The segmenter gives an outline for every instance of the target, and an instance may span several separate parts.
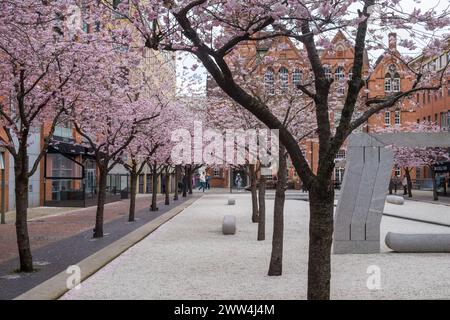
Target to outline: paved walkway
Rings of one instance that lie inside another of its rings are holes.
[[[267,200],[266,241],[256,241],[257,224],[251,223],[251,203],[249,194],[235,195],[236,206],[226,205],[229,194],[210,194],[205,196],[82,283],[81,289],[69,291],[62,299],[306,299],[308,241],[308,202],[288,199],[285,206],[285,242],[283,275],[279,277],[267,277],[267,271],[270,258],[273,209],[273,200]],[[332,255],[332,299],[448,299],[450,292],[449,254],[400,254],[391,252],[383,243],[380,254],[361,255]],[[381,228],[382,240],[388,231],[417,233],[422,232],[439,233],[450,232],[450,228],[383,216]],[[237,215],[237,234],[225,237],[221,232],[221,222],[225,214]],[[372,270],[380,270],[380,289],[366,286]],[[408,201],[405,206],[387,206],[388,212],[397,213],[400,208],[413,210],[416,202]],[[430,213],[434,212],[437,206],[425,203],[423,209]]]
[[[0,299],[11,299],[64,270],[70,265],[76,263],[146,223],[154,219],[175,206],[181,204],[186,198],[180,197],[179,201],[173,202],[170,206],[165,206],[160,200],[159,205],[160,210],[150,213],[148,209],[150,200],[149,196],[137,198],[136,213],[136,222],[132,223],[127,222],[128,216],[128,199],[105,205],[104,239],[92,239],[92,230],[95,219],[95,213],[96,207],[92,207],[70,211],[29,221],[29,227],[34,265],[40,271],[29,274],[17,274],[12,271],[19,266],[14,224],[0,225],[0,250],[1,254],[0,265]]]
[[[412,190],[412,193],[413,197],[409,199],[406,195],[405,198],[407,199],[424,202],[436,204],[440,204],[450,206],[450,194],[447,196],[440,196],[438,197],[438,201],[434,201],[433,198],[433,193],[432,191],[422,190]],[[402,192],[399,193],[402,194]]]
[[[95,223],[96,206],[92,206],[85,208],[59,208],[63,210],[50,210],[46,212],[48,207],[41,207],[32,209],[28,222],[29,233],[32,251],[49,244],[66,238],[83,231],[92,230]],[[4,225],[0,225],[0,263],[10,260],[18,255],[17,251],[16,234],[14,222],[10,220],[8,224]],[[105,223],[128,215],[129,200],[122,200],[120,201],[106,204],[104,218]],[[136,206],[136,211],[150,206],[150,195],[137,197]],[[159,200],[163,197],[159,195]]]

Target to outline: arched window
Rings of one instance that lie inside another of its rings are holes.
[[[297,68],[293,70],[292,77],[292,82],[295,89],[299,88],[298,87],[302,82],[303,75],[301,70]]]
[[[274,74],[273,69],[269,68],[268,68],[265,73],[264,77],[266,93],[269,95],[273,95],[275,94],[274,81]]]
[[[392,91],[395,92],[399,92],[400,90],[400,75],[396,72],[393,77],[392,82]]]
[[[283,67],[282,66],[279,70],[279,74],[280,86],[281,92],[285,92],[288,90],[289,80],[289,73],[287,68]]]
[[[392,65],[389,65],[388,71],[385,75],[385,92],[388,93],[395,92],[399,92],[400,90],[400,76],[395,65],[391,64]]]
[[[392,91],[392,79],[390,74],[388,73],[386,73],[385,78],[384,86],[386,94],[387,93],[393,92]]]
[[[323,66],[323,71],[324,69],[325,76],[327,79],[331,79],[332,74],[331,73],[331,68],[328,66]]]
[[[335,75],[335,80],[338,81],[343,80],[345,75],[344,67],[340,66],[336,68]]]

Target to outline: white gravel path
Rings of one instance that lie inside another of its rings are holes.
[[[287,200],[285,208],[285,237],[284,268],[282,277],[270,277],[266,275],[270,258],[273,200],[267,200],[268,215],[266,241],[256,242],[257,225],[250,222],[251,208],[250,196],[246,194],[236,195],[236,206],[226,206],[228,195],[211,194],[203,197],[177,216],[82,283],[81,289],[68,292],[61,299],[306,299],[306,286],[308,227],[308,202],[296,200]],[[450,299],[450,254],[399,254],[391,252],[382,244],[382,253],[369,255],[332,255],[332,299]],[[388,217],[384,217],[382,223],[382,238],[387,231],[408,232],[450,232],[448,228]],[[372,265],[378,266],[381,271],[381,290],[368,290],[366,283],[368,277],[367,268]],[[237,215],[237,234],[232,236],[221,235],[221,221],[225,214]],[[414,202],[407,202],[406,206],[387,206],[387,212],[392,213],[408,209],[414,210]],[[439,206],[431,204],[422,205],[419,207],[433,213]]]

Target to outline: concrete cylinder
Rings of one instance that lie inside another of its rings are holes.
[[[385,239],[385,242],[388,247],[394,251],[398,252],[411,253],[439,253],[450,252],[450,234],[404,234],[398,233],[388,232]]]
[[[226,215],[223,220],[222,231],[224,235],[231,235],[235,234],[236,230],[236,217],[232,215]]]

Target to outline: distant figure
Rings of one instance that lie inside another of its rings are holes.
[[[300,181],[301,185],[301,188],[302,192],[307,192],[306,186],[305,183],[301,182]]]
[[[242,179],[240,173],[237,173],[235,181],[235,184],[238,190],[239,191],[242,185]]]
[[[403,195],[407,195],[408,193],[408,181],[406,175],[405,175],[402,180],[402,184],[404,191]]]
[[[399,178],[396,174],[393,179],[394,193],[397,194],[397,191],[399,182]]]
[[[205,185],[206,189],[208,189],[209,191],[210,187],[210,182],[211,176],[208,174],[206,174],[205,183],[207,184]]]
[[[205,191],[206,183],[206,178],[204,173],[202,172],[200,175],[200,185],[198,190],[201,190],[201,188],[203,192]]]

